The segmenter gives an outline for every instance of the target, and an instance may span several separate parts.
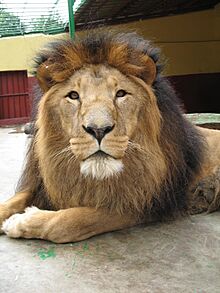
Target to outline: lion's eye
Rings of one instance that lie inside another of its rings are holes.
[[[75,100],[79,99],[79,95],[78,92],[74,91],[72,91],[68,93],[65,97],[67,97],[73,100]]]
[[[126,91],[121,89],[120,91],[119,89],[116,93],[116,97],[123,97],[128,93]]]

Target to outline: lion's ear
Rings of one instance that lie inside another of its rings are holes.
[[[155,63],[149,56],[145,55],[142,57],[142,61],[144,64],[144,71],[142,77],[142,78],[148,85],[152,85],[156,77],[156,65]]]
[[[48,91],[54,83],[50,73],[49,66],[46,60],[44,63],[40,64],[40,66],[38,67],[36,76],[38,80],[39,84],[41,88],[44,92]]]

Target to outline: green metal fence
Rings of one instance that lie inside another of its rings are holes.
[[[0,37],[5,37],[14,36],[37,33],[51,34],[55,34],[64,32],[68,29],[66,27],[70,25],[71,38],[74,34],[74,28],[73,11],[76,11],[85,0],[25,0],[0,0]]]

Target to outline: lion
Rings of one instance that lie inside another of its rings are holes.
[[[162,73],[159,50],[153,47],[151,43],[135,33],[127,33],[99,32],[95,31],[73,40],[64,40],[52,43],[36,57],[36,76],[43,94],[39,102],[32,140],[27,154],[25,167],[14,196],[0,206],[0,216],[1,232],[13,238],[35,238],[48,240],[57,243],[62,243],[80,241],[101,233],[127,228],[142,223],[176,218],[180,215],[187,215],[200,212],[218,210],[220,206],[220,131],[200,128],[187,121],[183,114],[183,110],[172,87]]]

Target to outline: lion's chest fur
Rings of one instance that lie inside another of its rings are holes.
[[[151,204],[152,197],[158,190],[157,184],[149,184],[149,180],[152,180],[152,175],[147,164],[143,162],[142,158],[137,155],[133,159],[125,157],[123,160],[124,170],[116,176],[113,176],[106,179],[100,180],[95,179],[90,176],[86,177],[80,173],[80,162],[75,161],[71,162],[66,158],[59,159],[51,160],[47,157],[39,159],[40,171],[48,197],[52,205],[56,209],[63,209],[81,206],[102,207],[112,210],[116,210],[120,213],[142,213],[146,207]]]

